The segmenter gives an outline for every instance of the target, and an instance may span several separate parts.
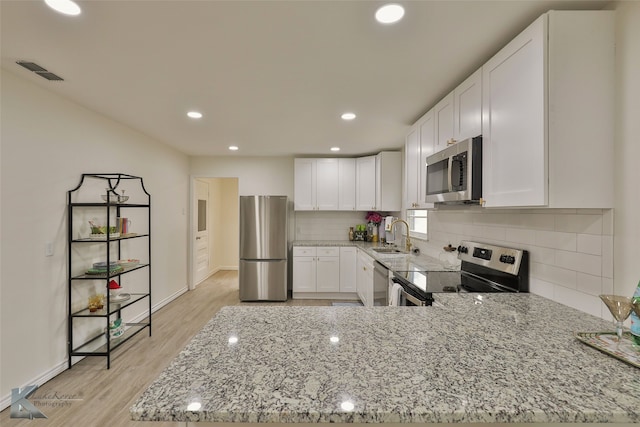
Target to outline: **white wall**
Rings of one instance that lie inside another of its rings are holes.
[[[143,177],[146,188],[152,196],[152,278],[153,306],[159,306],[187,289],[187,227],[189,164],[187,156],[158,142],[67,100],[9,72],[2,70],[1,127],[1,265],[0,287],[1,303],[1,342],[0,395],[3,405],[8,402],[11,388],[43,382],[67,367],[67,263],[66,192],[78,185],[81,173],[120,172]],[[45,242],[53,242],[54,256],[45,257]]]
[[[238,180],[234,178],[227,178],[225,179],[220,179],[221,183],[220,212],[220,222],[213,226],[218,228],[220,232],[220,240],[216,242],[218,250],[216,261],[217,268],[224,270],[238,269],[239,263],[239,207]]]
[[[239,195],[286,195],[293,201],[293,178],[294,174],[293,167],[293,157],[254,157],[226,156],[224,157],[191,157],[191,174],[197,177],[224,178],[238,178],[238,187]]]

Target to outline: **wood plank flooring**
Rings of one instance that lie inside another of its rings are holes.
[[[77,427],[138,427],[143,426],[176,427],[184,424],[178,423],[159,423],[135,422],[130,420],[129,408],[146,388],[177,355],[199,330],[225,305],[332,305],[330,300],[291,300],[281,303],[240,303],[238,295],[238,276],[236,271],[220,271],[201,284],[195,290],[186,293],[153,314],[153,336],[149,337],[147,332],[142,332],[114,352],[111,361],[111,369],[106,370],[106,359],[101,357],[88,357],[41,386],[29,400],[49,418],[45,420],[11,419],[9,407],[0,413],[0,425],[4,427],[22,426]],[[61,401],[60,397],[78,399]],[[35,397],[52,399],[35,401]]]

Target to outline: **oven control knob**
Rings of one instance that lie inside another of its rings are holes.
[[[500,261],[500,262],[508,264],[515,264],[515,257],[507,255],[501,255],[499,259]]]
[[[468,248],[463,246],[458,246],[458,248],[457,248],[459,253],[464,253],[464,254],[468,253]]]

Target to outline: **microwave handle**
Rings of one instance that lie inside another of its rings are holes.
[[[452,172],[453,160],[453,156],[450,156],[448,159],[448,170],[447,168],[448,174],[448,191],[450,194],[453,190],[452,181]]]

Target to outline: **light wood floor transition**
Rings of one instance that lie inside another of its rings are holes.
[[[29,400],[49,418],[32,420],[24,419],[11,419],[9,407],[0,413],[0,425],[4,427],[22,426],[73,427],[132,427],[149,426],[176,427],[181,423],[160,423],[134,422],[130,420],[129,408],[147,387],[175,357],[192,338],[224,305],[331,305],[331,300],[291,300],[281,303],[240,303],[238,295],[238,276],[236,271],[221,271],[200,284],[195,290],[186,293],[153,314],[153,334],[150,338],[147,332],[142,332],[114,352],[111,361],[111,369],[107,370],[105,357],[87,357],[40,387],[33,395],[43,400]]]

